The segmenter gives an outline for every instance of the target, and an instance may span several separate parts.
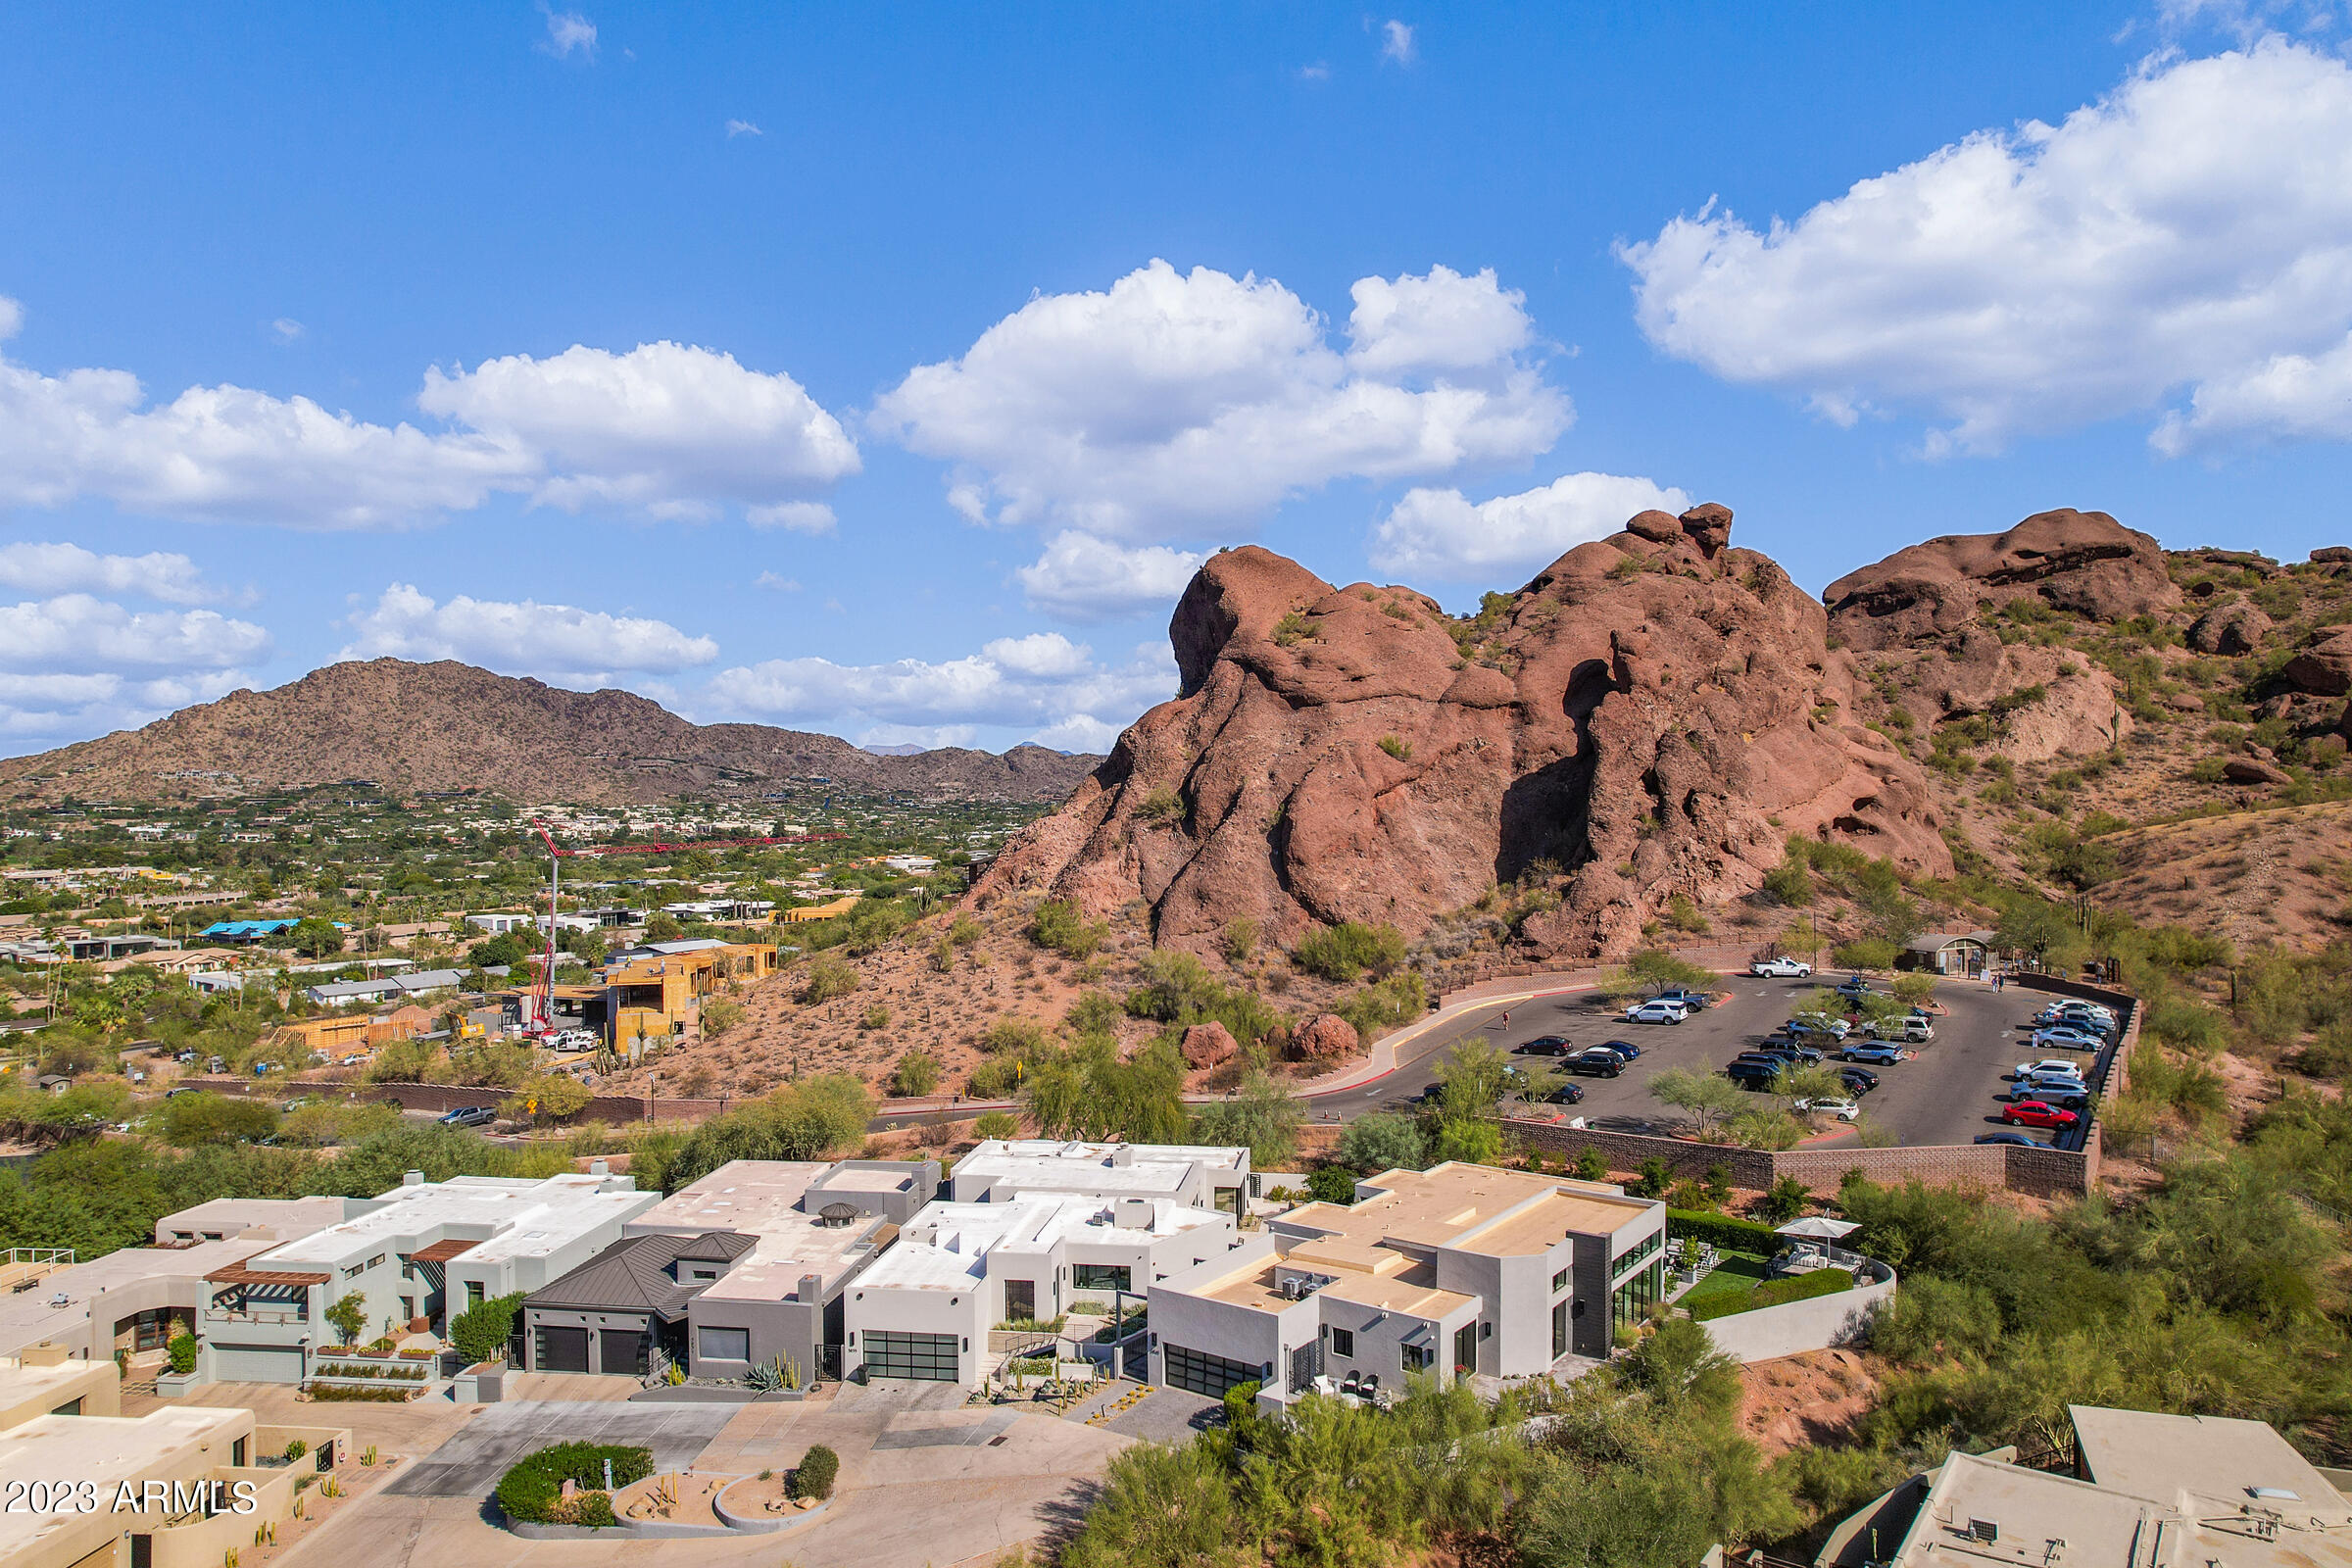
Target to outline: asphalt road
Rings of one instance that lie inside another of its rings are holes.
[[[1618,1079],[1576,1078],[1587,1094],[1581,1105],[1549,1107],[1608,1130],[1650,1134],[1678,1130],[1679,1114],[1650,1098],[1647,1082],[1669,1066],[1718,1073],[1735,1055],[1769,1037],[1785,1021],[1798,997],[1836,975],[1806,981],[1729,976],[1720,981],[1729,998],[1677,1025],[1632,1024],[1592,993],[1577,993],[1488,1009],[1419,1040],[1396,1072],[1375,1083],[1307,1100],[1311,1117],[1326,1122],[1401,1104],[1434,1082],[1444,1054],[1463,1039],[1480,1035],[1505,1050],[1544,1035],[1559,1036],[1575,1049],[1622,1038],[1642,1047],[1642,1054]],[[2004,1075],[2022,1060],[2065,1053],[2031,1051],[2021,1027],[2048,998],[2021,989],[1995,993],[1982,983],[1946,982],[1936,995],[1948,1013],[1936,1021],[1936,1039],[1904,1062],[1875,1067],[1881,1086],[1863,1099],[1868,1116],[1905,1145],[1960,1144],[1999,1127],[1997,1116],[2008,1089]]]

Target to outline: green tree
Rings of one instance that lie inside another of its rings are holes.
[[[1199,1107],[1194,1114],[1189,1141],[1201,1145],[1246,1146],[1250,1150],[1252,1167],[1259,1169],[1286,1169],[1297,1155],[1298,1132],[1304,1118],[1303,1107],[1285,1085],[1260,1069],[1249,1072],[1231,1099]]]
[[[1391,1112],[1372,1112],[1345,1124],[1337,1151],[1338,1162],[1359,1173],[1374,1174],[1387,1169],[1424,1169],[1429,1162],[1428,1138],[1418,1119]]]
[[[367,1298],[364,1292],[350,1291],[339,1296],[325,1308],[324,1316],[345,1345],[357,1344],[363,1336],[368,1319]]]
[[[1017,1137],[1019,1132],[1018,1120],[1008,1111],[992,1110],[981,1115],[974,1124],[975,1137],[984,1140],[1009,1140]]]
[[[664,911],[656,910],[649,915],[644,930],[644,940],[648,943],[673,942],[683,938],[683,928],[675,917]]]
[[[164,1101],[158,1112],[158,1124],[164,1139],[181,1148],[262,1141],[276,1132],[280,1115],[275,1106],[266,1102],[229,1097],[207,1090],[191,1094],[171,1096]]]
[[[1625,966],[1628,975],[1654,993],[1672,986],[1681,986],[1699,991],[1713,990],[1721,981],[1712,971],[1684,959],[1667,951],[1654,949],[1638,952],[1629,958]]]
[[[344,934],[333,922],[318,916],[302,918],[287,934],[286,944],[300,955],[313,959],[320,959],[343,951]]]
[[[1347,921],[1310,932],[1293,949],[1292,959],[1297,966],[1329,981],[1344,982],[1359,979],[1368,971],[1384,975],[1401,962],[1406,950],[1403,935],[1393,926]]]
[[[1080,959],[1090,956],[1098,950],[1108,933],[1107,923],[1086,921],[1082,911],[1073,901],[1049,900],[1040,904],[1034,912],[1028,930],[1029,939],[1039,946]]]
[[[1736,1084],[1721,1075],[1683,1068],[1668,1068],[1657,1073],[1649,1080],[1649,1093],[1661,1103],[1683,1111],[1690,1118],[1697,1137],[1708,1138],[1725,1119],[1745,1106],[1750,1097]]]

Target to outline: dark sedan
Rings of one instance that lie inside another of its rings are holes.
[[[1546,1037],[1534,1039],[1513,1048],[1515,1054],[1535,1055],[1563,1056],[1573,1054],[1575,1049],[1561,1037]]]

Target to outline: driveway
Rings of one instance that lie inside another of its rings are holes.
[[[558,1443],[574,1440],[652,1448],[657,1470],[688,1466],[744,1407],[736,1404],[526,1401],[492,1405],[385,1490],[392,1495],[479,1498],[487,1496],[506,1470],[529,1453]]]

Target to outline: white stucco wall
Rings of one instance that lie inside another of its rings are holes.
[[[1704,1321],[1703,1325],[1719,1349],[1745,1364],[1843,1345],[1859,1338],[1883,1303],[1893,1296],[1897,1283],[1890,1269],[1886,1281],[1832,1295]]]

